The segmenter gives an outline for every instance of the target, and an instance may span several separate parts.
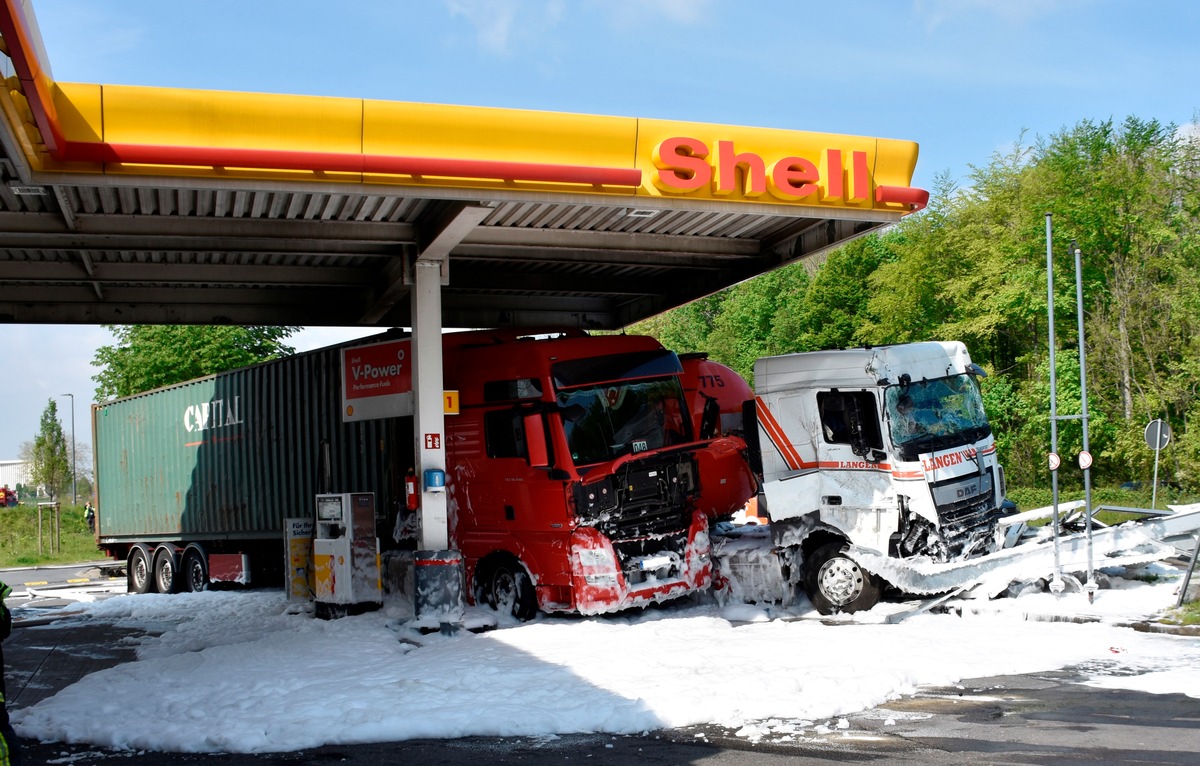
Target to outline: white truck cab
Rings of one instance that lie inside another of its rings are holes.
[[[783,554],[785,575],[793,583],[802,582],[814,606],[823,613],[869,609],[879,598],[884,583],[879,574],[865,571],[845,552],[851,546],[898,560],[916,558],[944,563],[994,552],[999,543],[996,526],[1004,496],[1004,480],[976,378],[984,374],[960,342],[924,342],[883,347],[802,353],[758,359],[755,365],[754,429],[747,423],[747,435],[762,481],[760,504],[770,515],[773,541]]]

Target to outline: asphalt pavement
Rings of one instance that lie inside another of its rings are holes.
[[[970,679],[953,686],[920,688],[916,694],[846,716],[834,725],[792,735],[778,727],[757,741],[723,727],[707,726],[623,735],[591,734],[538,738],[471,738],[325,747],[305,751],[261,755],[168,753],[116,751],[80,744],[23,742],[25,764],[154,764],[226,764],[237,766],[343,764],[369,766],[386,763],[465,764],[491,763],[544,764],[585,761],[589,764],[697,764],[731,766],[841,762],[958,766],[964,764],[1195,764],[1200,750],[1200,700],[1180,694],[1157,695],[1084,686],[1081,670],[1065,670],[1027,675]],[[4,648],[10,708],[29,707],[92,672],[135,659],[131,638],[142,633],[98,622],[67,619],[72,609],[56,605],[40,587],[42,609],[25,608]],[[77,587],[106,587],[97,581]]]

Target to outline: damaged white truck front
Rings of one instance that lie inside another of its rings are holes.
[[[1052,535],[1053,526],[1030,532],[1024,524],[1026,514],[1006,516],[1005,483],[977,380],[984,374],[959,342],[927,342],[872,348],[814,352],[759,359],[755,365],[756,398],[745,409],[745,429],[751,465],[760,478],[759,513],[770,517],[769,529],[714,536],[717,596],[723,600],[791,602],[799,585],[821,614],[871,609],[889,585],[906,594],[929,595],[985,586],[993,596],[1012,581],[1031,580],[1086,568],[1143,563],[1169,557],[1175,549],[1162,543],[1168,521],[1103,529],[1094,534]],[[1169,523],[1191,531],[1200,525],[1200,512],[1172,516]]]
[[[764,358],[756,361],[754,411],[747,407],[749,452],[763,483],[759,502],[771,519],[771,550],[765,559],[761,550],[736,554],[734,544],[722,562],[728,575],[760,570],[750,578],[770,583],[777,566],[781,589],[802,584],[811,602],[822,613],[868,609],[878,601],[886,582],[859,563],[857,553],[886,557],[891,562],[911,560],[950,562],[982,556],[998,549],[1003,537],[998,528],[1004,496],[1004,480],[976,378],[983,373],[960,342],[928,342],[873,348],[815,352]]]

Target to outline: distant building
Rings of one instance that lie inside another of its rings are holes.
[[[6,486],[15,489],[18,484],[28,487],[32,484],[31,472],[32,463],[28,461],[16,460],[0,460],[0,486]]]

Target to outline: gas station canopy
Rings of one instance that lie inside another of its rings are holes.
[[[917,156],[917,144],[900,140],[659,120],[350,99],[55,82],[28,1],[0,0],[5,86],[0,103],[0,321],[27,323],[136,323],[411,326],[413,264],[418,260],[438,262],[442,281],[442,325],[460,327],[571,325],[586,328],[618,328],[885,226],[926,205],[928,193],[910,186]]]

